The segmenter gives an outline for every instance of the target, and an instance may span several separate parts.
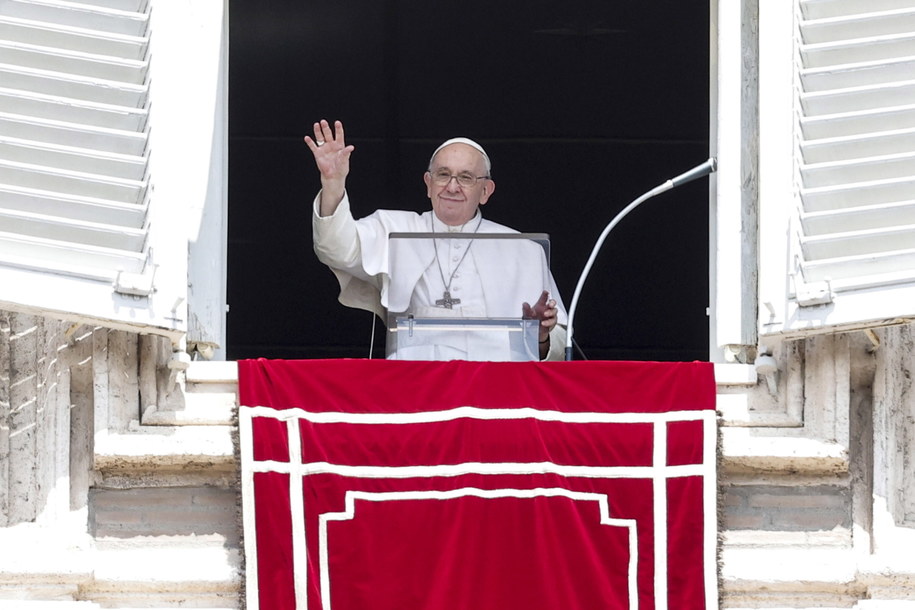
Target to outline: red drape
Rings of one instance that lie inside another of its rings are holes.
[[[715,386],[710,363],[598,362],[520,363],[427,362],[349,360],[287,361],[239,361],[240,424],[249,608],[315,610],[495,610],[700,609],[717,607],[715,551]]]

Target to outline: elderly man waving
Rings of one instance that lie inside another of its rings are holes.
[[[356,221],[351,213],[345,184],[354,147],[345,143],[344,128],[339,120],[332,127],[325,119],[314,124],[314,136],[304,137],[320,173],[322,189],[314,201],[313,218],[314,247],[318,258],[334,272],[340,284],[341,304],[372,311],[384,318],[385,311],[407,311],[422,315],[474,318],[521,317],[539,320],[539,353],[540,359],[563,360],[566,313],[540,247],[507,249],[496,244],[506,240],[446,239],[449,233],[473,234],[518,233],[511,228],[483,219],[480,209],[495,192],[490,159],[481,145],[464,137],[448,140],[434,151],[424,178],[432,209],[424,214],[400,210],[381,210]],[[435,239],[432,259],[422,261],[420,270],[409,281],[409,303],[398,301],[389,272],[389,234],[394,233],[417,233],[442,234],[442,240]],[[441,345],[426,353],[398,354],[396,358],[423,359],[472,359],[460,345]]]

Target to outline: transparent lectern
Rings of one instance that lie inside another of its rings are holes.
[[[548,235],[543,233],[453,233],[390,233],[389,238],[388,310],[386,352],[389,359],[422,360],[539,361],[539,320],[522,318],[522,302],[533,304],[550,284]]]

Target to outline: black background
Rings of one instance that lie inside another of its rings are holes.
[[[318,174],[302,138],[319,118],[343,120],[348,142],[354,145],[348,189],[356,218],[380,208],[428,210],[422,176],[432,150],[447,137],[464,136],[480,141],[491,157],[497,190],[484,210],[486,217],[519,230],[551,234],[553,271],[566,306],[597,237],[615,214],[643,192],[707,159],[709,147],[709,8],[707,0],[616,0],[419,2],[406,0],[233,0],[230,5],[228,358],[311,358],[368,356],[373,315],[338,304],[336,279],[313,256],[310,205],[319,187]],[[575,338],[590,359],[687,360],[708,359],[708,183],[701,179],[642,204],[613,230],[588,278],[576,315]]]

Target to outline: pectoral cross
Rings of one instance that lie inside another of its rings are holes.
[[[454,304],[460,304],[461,300],[458,298],[452,298],[449,291],[445,290],[443,294],[443,298],[435,301],[436,306],[445,308],[452,309]]]

